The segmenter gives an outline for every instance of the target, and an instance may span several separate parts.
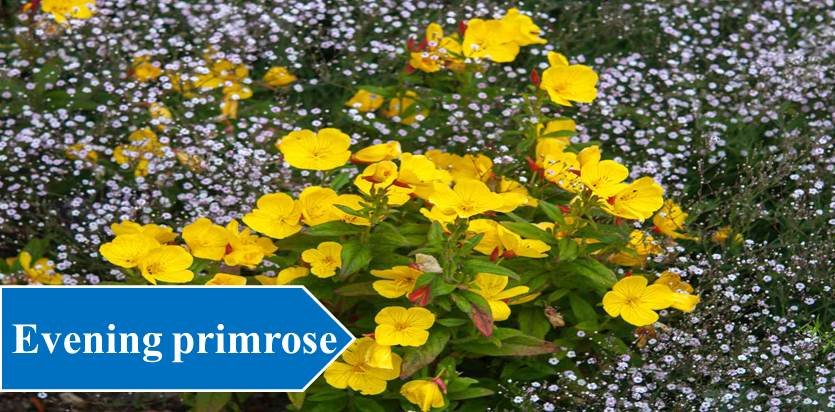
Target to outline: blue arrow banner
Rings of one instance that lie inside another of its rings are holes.
[[[1,391],[303,391],[355,338],[308,290],[301,286],[90,286],[82,287],[0,286],[0,347]]]

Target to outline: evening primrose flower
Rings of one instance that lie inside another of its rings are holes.
[[[336,275],[336,269],[342,268],[342,260],[341,256],[342,250],[342,245],[336,242],[329,241],[320,243],[316,249],[309,249],[304,251],[301,256],[302,260],[311,266],[311,273],[316,276],[322,278],[326,278]]]
[[[455,215],[461,218],[468,218],[491,210],[495,207],[500,206],[504,204],[504,200],[500,195],[493,192],[482,182],[470,179],[468,180],[462,180],[455,184],[454,189],[442,184],[435,184],[433,193],[429,196],[429,200],[441,213],[449,215]]]
[[[248,77],[249,73],[249,68],[243,64],[236,64],[226,59],[219,59],[211,61],[209,57],[209,68],[208,72],[197,75],[193,85],[204,90],[210,90],[225,86],[229,83],[237,83],[242,81]]]
[[[449,36],[444,36],[442,27],[436,23],[430,23],[426,29],[424,39],[417,48],[411,49],[409,67],[418,70],[429,73],[437,72],[443,68],[447,68],[451,70],[456,71],[463,69],[463,65],[459,57],[461,54],[461,45],[457,37]]]
[[[256,203],[256,208],[242,218],[243,222],[252,229],[275,239],[284,239],[300,231],[302,227],[300,223],[301,215],[301,207],[298,202],[288,195],[283,193],[272,193],[261,196]]]
[[[183,229],[182,236],[194,257],[217,261],[222,259],[226,253],[226,249],[229,242],[229,232],[224,228],[211,222],[208,218],[200,217]]]
[[[422,199],[428,199],[429,195],[434,191],[434,183],[440,183],[447,186],[451,181],[451,177],[448,171],[439,169],[427,156],[408,153],[403,153],[400,157],[399,174],[397,178],[398,184],[404,187],[408,187],[412,190],[412,194]]]
[[[155,125],[159,130],[165,130],[168,124],[172,123],[173,116],[170,110],[163,104],[154,102],[149,105],[149,114],[152,120],[151,123]]]
[[[142,82],[147,82],[155,80],[163,73],[158,62],[151,61],[151,56],[144,54],[134,57],[132,64],[132,69],[133,77]]]
[[[317,186],[309,186],[300,193],[298,203],[301,210],[303,222],[309,226],[315,226],[324,223],[341,219],[341,215],[339,209],[333,206],[337,201],[339,197],[333,189],[327,187]]]
[[[506,289],[508,282],[508,277],[504,276],[486,273],[478,273],[473,281],[474,291],[483,297],[487,302],[490,307],[494,321],[502,321],[510,318],[511,310],[507,302],[511,298],[528,293],[530,289],[526,286],[518,286]]]
[[[730,226],[723,226],[715,231],[711,237],[711,239],[714,243],[721,244],[725,244],[730,235],[733,230]],[[741,233],[736,233],[733,237],[733,243],[737,244],[743,242],[743,237]]]
[[[609,262],[624,266],[642,266],[649,255],[656,255],[663,252],[662,247],[657,243],[653,237],[639,230],[633,230],[630,234],[628,243],[626,246],[627,251],[622,251],[609,258]]]
[[[401,154],[401,144],[397,141],[390,141],[388,142],[369,146],[358,151],[351,156],[351,162],[358,163],[368,164],[382,161],[386,161],[398,159]]]
[[[141,233],[118,235],[112,241],[102,244],[99,248],[100,254],[109,262],[117,266],[125,268],[135,268],[150,251],[159,247],[160,243],[152,237]]]
[[[344,165],[349,159],[351,155],[349,148],[351,141],[348,135],[335,128],[320,129],[317,133],[306,129],[292,132],[283,137],[276,145],[284,157],[285,161],[295,168],[310,170],[330,170]]]
[[[223,273],[217,273],[214,277],[205,283],[205,285],[246,285],[247,281],[245,277],[238,275]]]
[[[263,77],[263,81],[271,87],[282,87],[290,85],[298,80],[296,76],[289,72],[288,68],[281,66],[274,66],[269,69]]]
[[[688,283],[682,280],[679,275],[669,271],[664,271],[654,283],[668,286],[674,293],[673,298],[672,307],[687,313],[692,312],[700,301],[700,297],[697,295],[693,295],[693,287]]]
[[[371,194],[372,190],[385,190],[388,204],[396,206],[402,205],[410,199],[411,189],[394,183],[398,176],[398,169],[396,164],[390,161],[381,161],[368,166],[354,179],[354,185],[363,193],[367,195]]]
[[[621,191],[626,185],[623,181],[629,176],[629,172],[627,168],[614,160],[603,160],[601,161],[584,164],[581,169],[580,179],[595,195],[602,199],[607,199]]]
[[[310,272],[308,268],[301,266],[294,266],[292,267],[284,268],[277,275],[272,277],[264,275],[258,275],[254,277],[263,285],[285,285],[290,283],[296,279],[307,276]]]
[[[429,114],[428,110],[416,106],[418,102],[418,96],[414,91],[408,90],[401,96],[390,99],[388,105],[381,110],[381,114],[388,118],[399,118],[399,123],[406,125],[410,125],[417,120],[417,115],[426,116]]]
[[[565,106],[572,106],[571,102],[590,103],[596,98],[597,92],[596,85],[598,81],[598,76],[591,67],[583,65],[570,65],[567,59],[561,54],[549,51],[548,56],[550,67],[543,72],[539,87],[547,92],[554,103]]]
[[[499,64],[514,61],[519,52],[520,46],[516,41],[520,35],[516,27],[511,26],[508,22],[499,20],[486,20],[475,18],[468,21],[462,44],[462,52],[464,56],[475,59],[488,59]]]
[[[78,19],[83,20],[91,18],[95,9],[96,0],[41,0],[41,10],[46,13],[51,13],[56,22],[61,23],[66,23],[68,18]]]
[[[673,304],[674,292],[665,284],[654,284],[647,287],[647,279],[642,276],[628,276],[617,282],[610,291],[605,294],[602,302],[605,311],[612,317],[620,316],[625,321],[635,326],[644,326],[652,324],[658,320],[658,314],[654,311],[669,308]]]
[[[33,263],[31,254],[25,251],[19,252],[18,260],[24,272],[32,282],[39,284],[50,285],[59,285],[63,284],[63,276],[55,272],[55,264],[44,256]]]
[[[469,222],[468,231],[474,235],[484,234],[481,240],[474,250],[489,256],[512,258],[517,256],[533,258],[543,258],[548,256],[544,253],[550,250],[550,246],[540,240],[530,239],[523,239],[517,234],[509,230],[495,221],[490,219],[476,219]]]
[[[377,325],[374,334],[376,342],[381,345],[390,346],[398,345],[419,347],[426,343],[429,336],[428,329],[435,323],[435,315],[427,309],[420,307],[415,307],[407,308],[396,306],[392,306],[381,309],[374,318]]]
[[[192,255],[188,253],[185,249],[179,246],[166,245],[155,248],[142,258],[137,267],[141,275],[151,284],[155,284],[159,281],[170,283],[185,283],[189,282],[193,279],[194,275],[189,269],[193,261]]]
[[[526,46],[536,44],[546,44],[548,41],[540,37],[541,30],[533,21],[530,17],[519,12],[518,8],[510,8],[500,20],[508,27],[511,34],[511,40],[520,46]]]
[[[571,133],[576,132],[576,122],[569,118],[558,118],[547,122],[544,124],[539,124],[537,128],[537,138],[544,139],[546,138],[557,139],[568,145],[571,139],[567,136],[555,136],[558,134],[565,134],[565,132]]]
[[[442,391],[441,386],[437,383],[435,379],[419,379],[408,382],[401,387],[400,393],[410,402],[418,406],[422,412],[427,412],[434,408],[443,408],[445,404],[445,400]]]
[[[408,294],[412,292],[418,278],[422,275],[421,271],[409,266],[394,266],[393,268],[384,270],[371,270],[370,272],[373,276],[384,279],[373,282],[372,287],[382,296],[388,298],[397,298]]]
[[[378,94],[360,88],[345,104],[345,106],[355,109],[360,112],[368,112],[376,110],[384,103],[384,97]]]
[[[695,239],[693,237],[681,232],[685,230],[684,225],[687,218],[688,214],[684,212],[678,204],[671,200],[667,200],[654,216],[652,220],[655,231],[663,234],[673,239]]]
[[[143,225],[129,220],[124,220],[119,223],[113,223],[110,227],[116,236],[119,236],[129,234],[143,234],[152,237],[160,243],[169,243],[174,241],[177,236],[171,228],[153,224],[147,224]]]
[[[85,160],[94,163],[98,161],[99,156],[98,152],[97,152],[88,146],[82,143],[76,143],[66,147],[65,152],[67,158],[74,160]]]
[[[625,186],[619,191],[601,203],[604,210],[615,216],[635,220],[644,220],[652,216],[655,211],[662,207],[663,203],[663,188],[649,176],[640,178]]]
[[[331,364],[324,373],[325,382],[338,389],[350,388],[359,392],[364,395],[375,395],[384,392],[388,381],[398,378],[400,374],[402,359],[399,355],[391,352],[391,368],[383,368],[372,366],[375,352],[379,347],[372,338],[364,337],[357,340],[342,353],[341,361],[337,361]]]
[[[238,266],[240,265],[252,268],[261,263],[265,256],[270,255],[278,249],[270,239],[252,235],[248,228],[239,229],[239,224],[235,219],[228,223],[226,227],[228,243],[225,247],[224,255],[223,259],[225,264],[232,266]]]

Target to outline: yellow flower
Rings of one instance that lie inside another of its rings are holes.
[[[359,89],[345,104],[347,107],[355,109],[360,112],[368,112],[376,110],[385,102],[383,96],[368,91],[363,89]]]
[[[373,282],[372,287],[382,296],[388,298],[397,298],[408,294],[413,291],[417,279],[421,276],[422,272],[409,266],[396,266],[392,268],[384,270],[371,270],[370,273],[374,276],[384,279]]]
[[[407,202],[410,198],[411,189],[395,184],[398,174],[397,165],[390,161],[382,161],[368,165],[362,173],[357,176],[354,181],[354,185],[363,193],[367,195],[371,194],[372,190],[385,191],[388,204],[398,206]]]
[[[521,206],[527,206],[536,207],[538,204],[538,200],[530,196],[527,189],[519,182],[502,176],[499,180],[495,187],[496,193],[500,195],[504,200],[503,205],[494,209],[496,212],[509,213]]]
[[[291,73],[289,71],[286,67],[279,66],[275,66],[270,68],[264,76],[263,80],[270,86],[275,87],[283,87],[291,84],[297,81],[297,77]]]
[[[396,182],[402,186],[411,188],[415,196],[424,199],[428,199],[429,195],[434,191],[434,184],[439,183],[447,185],[451,182],[451,175],[445,170],[440,170],[427,156],[421,155],[414,155],[410,153],[403,153],[400,157],[400,161],[399,174]]]
[[[523,239],[517,234],[509,230],[494,220],[486,219],[477,219],[470,221],[467,231],[475,235],[480,234],[484,235],[475,250],[486,255],[493,256],[502,256],[508,258],[519,256],[533,258],[543,258],[548,256],[544,253],[550,250],[550,246],[539,240],[527,239]]]
[[[342,260],[341,255],[343,246],[338,243],[329,241],[320,243],[316,249],[309,249],[304,251],[301,256],[302,260],[311,265],[311,273],[320,278],[327,278],[336,275],[336,269],[341,268],[342,264]]]
[[[161,246],[152,250],[142,258],[138,266],[141,275],[150,283],[155,284],[159,281],[170,283],[185,283],[189,282],[193,279],[194,275],[188,268],[192,265],[193,260],[192,256],[183,248],[179,246]]]
[[[277,276],[271,277],[263,275],[258,275],[254,277],[263,285],[285,285],[291,283],[293,280],[307,276],[309,273],[309,269],[301,266],[293,266],[281,270]]]
[[[568,60],[561,54],[549,51],[548,56],[550,67],[543,72],[540,87],[548,93],[550,98],[554,103],[565,106],[572,106],[571,101],[583,103],[590,103],[596,98],[597,92],[596,85],[598,80],[598,76],[591,67],[583,65],[569,65]]]
[[[364,395],[375,395],[384,392],[388,381],[399,378],[402,359],[399,355],[391,353],[391,368],[381,368],[372,366],[370,362],[374,357],[373,351],[379,346],[371,338],[365,337],[356,340],[342,355],[342,362],[338,361],[332,363],[324,373],[324,378],[329,385],[339,389],[350,388],[359,392]]]
[[[55,272],[55,266],[53,262],[43,257],[34,262],[32,266],[32,255],[25,251],[19,253],[18,259],[23,270],[32,282],[40,284],[51,285],[59,285],[63,284],[63,276]]]
[[[117,236],[110,242],[101,245],[99,251],[106,260],[115,265],[125,268],[131,268],[136,267],[147,254],[161,245],[156,239],[145,234],[136,234],[126,234]]]
[[[392,346],[397,345],[418,347],[424,344],[428,338],[429,334],[428,329],[435,323],[435,315],[427,309],[420,307],[415,307],[407,308],[396,306],[384,308],[378,312],[374,319],[377,324],[374,334],[376,341],[379,345]]]
[[[482,154],[460,156],[453,154],[441,152],[435,149],[427,151],[426,156],[429,158],[441,169],[449,172],[450,176],[456,181],[460,180],[471,179],[479,180],[485,182],[489,180],[493,177],[492,168],[493,164],[490,158]]]
[[[234,83],[242,81],[247,78],[249,74],[249,70],[245,64],[236,64],[226,59],[220,59],[209,62],[209,69],[207,73],[197,75],[193,85],[201,88],[205,90],[209,90],[224,86],[229,82]]]
[[[582,165],[580,179],[595,195],[604,200],[618,193],[627,186],[623,181],[628,177],[629,173],[628,169],[624,166],[613,160],[604,160],[602,161],[589,163]]]
[[[82,143],[77,143],[70,145],[64,150],[67,157],[72,160],[86,160],[93,163],[97,162],[99,156],[97,152],[86,145]]]
[[[534,44],[546,44],[548,41],[540,37],[541,30],[532,20],[529,16],[520,13],[518,9],[511,7],[501,19],[510,29],[512,35],[511,39],[520,46],[526,46]]]
[[[610,262],[624,266],[642,266],[649,255],[657,255],[663,252],[663,250],[652,237],[639,230],[633,230],[630,234],[629,241],[627,245],[627,251],[620,252],[609,258]]]
[[[518,28],[512,26],[505,21],[499,20],[486,20],[475,18],[467,21],[467,28],[463,38],[462,49],[464,56],[476,59],[488,59],[499,64],[513,61],[519,53],[519,45],[516,41],[519,35]]]
[[[135,222],[128,220],[124,220],[119,223],[113,223],[110,227],[116,236],[119,236],[129,234],[143,234],[153,238],[160,243],[169,243],[175,240],[177,236],[171,228],[152,224],[141,225]]]
[[[309,186],[303,190],[299,196],[298,203],[301,209],[303,221],[307,226],[314,226],[331,221],[340,220],[341,216],[339,209],[333,206],[339,197],[333,189],[319,186]]]
[[[168,124],[170,124],[173,118],[173,116],[170,110],[162,104],[154,102],[150,104],[149,109],[149,114],[152,120],[152,124],[153,124],[160,130],[165,130]]]
[[[461,218],[468,218],[489,211],[493,210],[504,205],[504,200],[502,196],[493,192],[483,183],[476,180],[469,179],[460,181],[452,188],[436,182],[433,193],[429,196],[429,200],[439,212],[448,215],[455,215]]]
[[[410,90],[405,92],[402,96],[390,99],[388,106],[381,110],[381,114],[388,118],[399,118],[399,123],[406,125],[410,125],[416,121],[418,115],[425,117],[429,114],[428,110],[415,106],[417,103],[417,94],[413,91]]]
[[[182,232],[182,236],[194,257],[217,261],[222,259],[226,253],[227,246],[229,243],[229,232],[221,226],[214,224],[207,218],[201,217],[185,227]]]
[[[688,214],[684,212],[678,204],[671,200],[667,200],[654,216],[652,221],[654,226],[654,230],[667,236],[674,239],[696,239],[692,236],[682,233],[685,230],[684,225],[687,218]]]
[[[539,124],[537,132],[537,137],[543,139],[557,139],[568,145],[570,142],[570,138],[566,136],[559,137],[557,136],[552,136],[552,134],[556,134],[562,132],[576,132],[576,125],[575,121],[569,118],[560,118],[558,119],[551,120],[544,124]]]
[[[483,297],[487,302],[490,307],[494,321],[502,321],[510,318],[511,310],[507,302],[511,298],[528,293],[530,289],[526,286],[518,286],[506,289],[508,282],[508,277],[504,276],[486,273],[478,273],[473,282],[475,287],[474,291]]]
[[[668,286],[674,292],[673,297],[672,307],[685,312],[692,312],[700,301],[700,297],[697,295],[692,295],[693,289],[691,285],[681,280],[680,276],[672,272],[664,271],[654,283]]]
[[[47,13],[51,13],[56,22],[61,23],[67,23],[67,18],[82,19],[88,19],[92,17],[95,6],[95,0],[41,0],[41,10]]]
[[[271,255],[277,249],[270,239],[252,235],[249,229],[246,228],[239,230],[239,224],[235,219],[228,223],[226,227],[228,243],[225,247],[224,252],[224,263],[230,266],[238,266],[240,265],[252,268],[261,263],[265,256]]]
[[[629,184],[612,196],[601,203],[604,209],[610,214],[627,219],[639,220],[643,220],[648,218],[663,205],[663,188],[650,177],[642,177]]]
[[[718,244],[725,244],[731,233],[733,229],[729,226],[725,226],[718,229],[711,237],[712,241]],[[733,243],[737,244],[743,242],[743,236],[739,233],[735,233],[733,239]]]
[[[400,392],[408,401],[418,406],[422,412],[427,412],[434,408],[443,408],[445,404],[444,396],[439,386],[434,380],[428,379],[421,379],[419,380],[413,380],[403,385]]]
[[[658,320],[658,314],[654,311],[670,307],[673,302],[673,293],[668,286],[661,284],[654,284],[647,287],[647,279],[642,276],[635,275],[626,277],[617,282],[610,291],[605,294],[602,301],[604,309],[611,317],[621,316],[624,321],[636,326],[644,326],[652,324]]]
[[[401,154],[401,147],[399,142],[395,141],[390,141],[388,142],[369,146],[358,151],[352,155],[351,160],[356,163],[361,163],[368,164],[383,161],[394,160],[399,158]]]
[[[242,218],[243,222],[252,229],[276,239],[283,239],[301,231],[301,208],[298,202],[288,195],[283,193],[273,193],[261,196],[257,201],[256,208]]]
[[[139,55],[134,58],[132,63],[133,75],[139,82],[147,82],[155,80],[162,74],[162,70],[159,66],[159,63],[151,61],[151,56],[147,55]]]
[[[315,170],[329,170],[342,166],[349,160],[351,153],[349,149],[351,142],[349,136],[335,128],[325,128],[316,133],[306,129],[292,132],[282,138],[277,145],[285,160],[292,166],[300,169]]]
[[[445,67],[451,70],[456,71],[463,69],[463,62],[458,58],[461,54],[461,44],[456,37],[444,36],[442,27],[436,23],[432,23],[427,26],[424,39],[417,48],[412,49],[410,54],[409,67],[429,73],[436,72]]]
[[[205,285],[246,285],[247,281],[244,276],[222,273],[217,273],[214,277],[205,283]]]

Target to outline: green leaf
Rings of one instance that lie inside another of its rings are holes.
[[[403,357],[400,378],[403,379],[409,377],[422,368],[432,363],[444,349],[450,338],[450,334],[447,329],[443,328],[432,331],[426,343],[420,347],[407,349]]]
[[[349,275],[353,274],[366,267],[372,259],[371,251],[369,247],[356,241],[344,243],[341,256],[342,260],[342,265],[340,273],[340,278],[344,278]]]
[[[505,342],[499,347],[492,343],[470,342],[455,345],[453,349],[477,355],[492,356],[533,356],[551,353],[557,351],[557,346],[551,342],[532,338],[530,338],[535,340],[522,343]]]
[[[334,236],[353,235],[363,232],[366,229],[360,226],[356,226],[340,221],[332,221],[317,225],[308,229],[307,234],[319,237],[323,236],[330,237]]]
[[[550,324],[544,314],[542,308],[536,307],[525,307],[517,310],[518,314],[518,320],[521,331],[528,335],[543,339],[551,328]]]
[[[433,221],[428,233],[427,238],[429,244],[435,246],[439,247],[443,245],[445,237],[442,229],[439,223]]]
[[[590,258],[579,258],[570,262],[561,262],[557,267],[556,273],[560,275],[573,274],[579,275],[590,281],[590,285],[595,289],[600,290],[608,290],[617,282],[614,272],[598,261]]]
[[[372,242],[378,244],[383,245],[396,246],[394,247],[409,246],[413,244],[407,238],[403,236],[395,226],[386,222],[380,222],[374,229],[372,233]]]
[[[333,291],[338,295],[345,296],[378,296],[377,292],[373,288],[373,282],[369,281],[369,282],[352,283],[338,288]]]
[[[345,172],[341,172],[332,178],[329,185],[333,190],[338,192],[342,187],[349,183],[351,179],[349,173]]]
[[[384,412],[386,411],[384,407],[380,405],[377,401],[370,397],[363,396],[355,396],[351,398],[354,406],[357,411],[367,412]]]
[[[330,387],[326,387],[324,391],[314,393],[306,398],[310,401],[323,402],[334,400],[340,400],[348,396],[346,390],[340,390]]]
[[[194,412],[220,412],[231,399],[231,393],[225,393],[204,392],[195,394],[195,399]]]
[[[476,387],[471,387],[459,392],[447,394],[450,400],[459,400],[470,399],[487,396],[490,396],[494,394],[494,391],[486,388]]]
[[[472,385],[478,383],[478,380],[472,378],[466,377],[462,377],[459,376],[451,378],[447,384],[447,392],[450,393],[459,392],[463,391]]]
[[[486,300],[478,294],[468,291],[460,291],[457,293],[450,295],[456,306],[470,318],[476,327],[483,336],[491,336],[493,332],[493,319],[491,310]]]
[[[578,254],[579,248],[575,240],[571,238],[563,238],[558,240],[559,256],[560,261],[568,262],[576,259]]]
[[[439,319],[435,322],[443,326],[450,327],[454,327],[461,326],[470,322],[466,319],[458,318],[445,318],[443,319]]]
[[[487,273],[511,277],[516,280],[520,279],[518,274],[511,270],[485,259],[479,259],[475,258],[464,261],[463,268],[465,272],[474,275],[478,273]]]
[[[564,225],[565,223],[563,214],[561,210],[555,206],[545,201],[541,200],[539,202],[539,207],[548,218],[560,225]]]
[[[577,294],[573,293],[569,295],[569,302],[573,313],[579,322],[597,322],[597,313],[592,305],[587,302],[584,298]]]
[[[288,392],[287,395],[291,403],[295,408],[300,409],[303,407],[305,398],[305,392]]]

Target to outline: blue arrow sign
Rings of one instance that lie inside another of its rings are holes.
[[[354,339],[348,330],[303,286],[88,286],[82,287],[0,286],[0,391],[304,391]]]

